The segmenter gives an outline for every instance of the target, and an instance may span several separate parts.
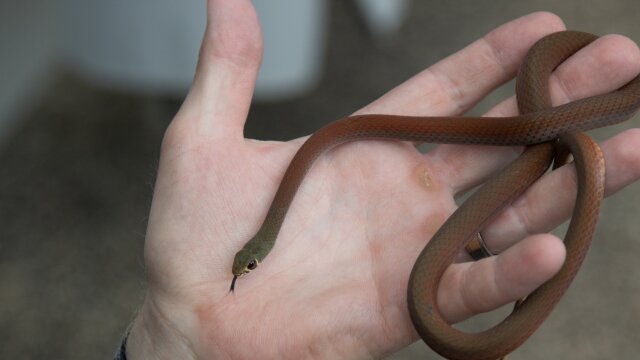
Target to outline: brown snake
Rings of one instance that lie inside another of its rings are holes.
[[[323,127],[307,140],[294,157],[283,178],[262,226],[257,233],[236,255],[234,261],[232,291],[237,277],[254,270],[273,247],[289,206],[309,168],[320,155],[337,145],[355,140],[382,139],[442,143],[503,145],[530,145],[520,157],[476,191],[442,226],[419,255],[411,274],[408,286],[408,306],[413,323],[421,337],[437,352],[449,359],[470,360],[494,360],[511,352],[526,340],[539,326],[555,306],[575,276],[587,252],[595,227],[604,193],[604,159],[597,144],[581,132],[627,120],[640,109],[640,76],[617,91],[580,100],[556,107],[551,107],[548,79],[555,67],[581,48],[598,38],[588,33],[566,31],[549,35],[539,41],[529,50],[517,77],[516,93],[521,116],[500,118],[474,117],[416,117],[385,115],[361,115],[348,117]],[[545,172],[555,157],[561,164],[565,162],[555,149],[567,150],[573,155],[578,177],[578,194],[570,226],[565,241],[568,256],[558,274],[526,298],[518,308],[498,325],[479,333],[465,333],[453,328],[442,318],[437,303],[437,294],[440,280],[445,270],[470,240],[496,215],[523,192]]]

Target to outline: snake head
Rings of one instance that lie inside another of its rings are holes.
[[[234,289],[237,278],[248,273],[258,267],[259,261],[250,251],[245,248],[243,248],[236,254],[234,260],[232,270],[233,275],[234,275],[230,289],[231,293]]]

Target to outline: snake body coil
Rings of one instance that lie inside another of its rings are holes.
[[[557,303],[575,276],[587,252],[595,227],[604,191],[604,159],[597,144],[580,132],[628,120],[640,109],[640,76],[617,91],[580,100],[551,108],[548,79],[555,67],[574,53],[596,39],[595,35],[572,31],[550,34],[536,43],[528,53],[518,75],[516,90],[520,115],[506,118],[418,117],[383,115],[362,115],[349,117],[325,126],[308,139],[296,154],[286,172],[265,219],[257,234],[236,254],[233,267],[234,280],[257,266],[273,247],[290,204],[306,174],[316,158],[333,147],[346,142],[369,139],[382,139],[441,143],[507,145],[530,145],[519,158],[475,192],[442,226],[419,255],[410,276],[407,296],[410,315],[419,335],[436,351],[449,359],[468,360],[492,360],[508,354],[525,341],[538,327]],[[578,174],[578,195],[569,230],[566,237],[567,258],[560,272],[529,296],[522,305],[498,325],[479,333],[464,333],[450,326],[443,318],[438,309],[437,292],[440,280],[445,270],[469,241],[501,210],[521,194],[547,170],[555,155],[555,141],[572,153]]]

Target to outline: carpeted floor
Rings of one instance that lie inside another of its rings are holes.
[[[97,87],[74,75],[72,69],[61,69],[46,97],[22,119],[20,129],[0,151],[0,355],[0,359],[67,359],[110,358],[144,294],[143,242],[161,138],[181,100],[115,92]],[[640,41],[640,3],[636,0],[604,2],[590,1],[532,1],[525,4],[505,0],[496,2],[451,2],[443,1],[416,1],[414,10],[400,34],[383,42],[372,41],[343,2],[333,1],[325,78],[316,90],[296,100],[253,105],[246,129],[247,137],[263,139],[288,139],[311,133],[323,123],[348,114],[439,59],[455,51],[497,25],[534,10],[549,9],[564,17],[569,27],[599,33],[620,32]],[[594,247],[584,269],[569,294],[544,327],[512,358],[517,359],[563,358],[568,359],[637,358],[640,325],[640,241],[639,204],[640,188],[637,184],[607,202]],[[393,356],[398,359],[439,358],[419,343]],[[507,85],[475,110],[477,114],[513,91]],[[640,124],[637,117],[632,124],[596,132],[596,137],[601,140],[622,129]],[[477,321],[476,327],[495,320],[490,317]]]

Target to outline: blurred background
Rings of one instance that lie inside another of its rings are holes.
[[[156,0],[125,1],[33,0],[0,4],[0,359],[62,359],[111,358],[143,297],[145,284],[142,248],[162,134],[179,107],[191,81],[205,22],[205,2]],[[265,59],[245,132],[247,138],[287,140],[313,132],[323,124],[351,113],[436,61],[456,51],[502,23],[537,10],[553,11],[564,19],[568,28],[601,34],[620,33],[640,42],[640,2],[636,0],[499,1],[299,0],[255,0],[265,32]],[[607,200],[592,249],[578,278],[550,319],[512,358],[517,359],[561,358],[566,359],[638,358],[640,325],[640,221],[640,185],[636,184]],[[391,359],[440,359],[419,342],[393,355]],[[478,115],[513,92],[513,84],[506,84],[472,110]],[[626,128],[639,126],[638,117],[630,123],[592,132],[601,141]],[[499,312],[464,324],[471,329],[486,327],[505,313]]]

